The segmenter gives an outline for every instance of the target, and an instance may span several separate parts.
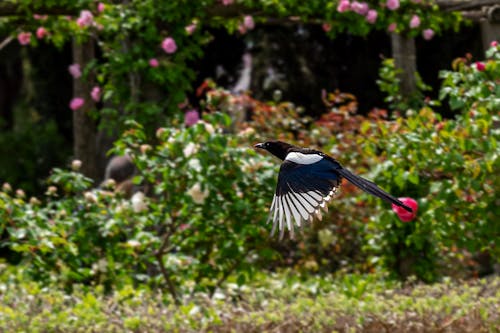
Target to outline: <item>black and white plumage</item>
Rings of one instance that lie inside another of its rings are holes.
[[[279,173],[277,185],[271,206],[269,220],[273,221],[272,235],[278,227],[280,231],[280,238],[282,238],[286,228],[290,231],[291,237],[294,238],[294,222],[299,228],[307,221],[312,221],[315,215],[321,220],[321,209],[327,210],[327,203],[336,193],[344,177],[350,182],[363,190],[388,202],[401,207],[412,213],[412,209],[380,188],[374,183],[352,173],[331,157],[317,150],[306,148],[302,148],[280,141],[269,141],[255,145],[255,148],[266,150],[283,161]]]

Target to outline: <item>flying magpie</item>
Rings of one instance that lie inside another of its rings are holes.
[[[341,183],[342,178],[346,178],[350,182],[363,190],[388,202],[401,207],[411,213],[412,209],[396,198],[381,189],[374,183],[352,173],[331,157],[317,150],[306,148],[302,148],[280,141],[268,141],[263,143],[258,143],[253,147],[266,150],[283,161],[279,172],[277,186],[271,206],[268,222],[272,219],[273,225],[271,235],[273,235],[277,226],[280,231],[280,239],[282,239],[285,231],[285,223],[293,239],[294,235],[293,219],[299,228],[303,221],[312,221],[315,215],[321,220],[321,208],[327,209],[326,204],[336,193]]]

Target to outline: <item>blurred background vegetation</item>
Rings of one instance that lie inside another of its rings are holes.
[[[489,330],[500,324],[494,309],[500,300],[498,278],[474,283],[470,279],[498,274],[500,229],[499,218],[500,59],[498,7],[491,3],[440,1],[264,1],[54,1],[49,2],[13,1],[0,4],[0,182],[0,294],[5,304],[21,304],[32,296],[40,297],[40,311],[48,311],[45,290],[52,290],[57,303],[62,295],[74,295],[78,305],[114,302],[134,308],[130,299],[173,306],[167,311],[180,311],[171,325],[122,314],[119,320],[127,330],[217,330],[218,325],[251,329],[279,328],[284,319],[279,305],[289,302],[296,306],[290,330],[320,331],[351,327],[375,332],[388,323],[406,324],[417,310],[417,326],[431,323],[444,329]],[[278,139],[323,150],[354,171],[369,178],[397,197],[411,197],[419,203],[416,219],[405,223],[385,204],[345,184],[323,219],[305,227],[296,240],[279,241],[268,237],[270,227],[265,224],[280,162],[252,150],[254,142]],[[11,312],[3,306],[0,328],[25,331],[29,325],[24,319],[38,315],[32,308]],[[334,318],[318,312],[318,322],[297,314],[317,297],[331,309],[346,310]],[[84,328],[114,330],[113,326],[93,326],[99,316],[113,317],[98,305],[93,315],[75,307],[60,316],[87,316],[93,320],[77,322]],[[414,286],[420,309],[404,306],[391,313],[393,300],[383,292],[405,295]],[[249,308],[249,320],[238,323],[219,314],[226,310],[223,306],[234,303]],[[443,296],[470,285],[471,291],[450,300]],[[364,300],[384,307],[370,310],[357,303]],[[39,328],[65,330],[40,319]],[[6,292],[12,285],[21,290],[18,297]],[[258,315],[259,307],[270,309],[271,316]],[[337,302],[329,303],[327,295],[340,295]],[[252,323],[252,315],[262,317],[262,323]],[[279,292],[271,296],[265,291],[276,287]],[[432,288],[420,284],[441,282]]]

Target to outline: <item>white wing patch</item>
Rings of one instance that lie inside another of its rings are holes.
[[[323,159],[323,156],[322,156],[318,154],[305,154],[298,152],[291,152],[286,156],[285,160],[304,165],[311,164],[315,163]]]
[[[321,209],[328,211],[327,206],[328,201],[337,193],[338,187],[333,187],[329,194],[325,196],[318,191],[298,192],[293,192],[289,185],[290,191],[282,195],[275,195],[272,202],[268,223],[271,219],[273,222],[272,235],[278,227],[280,234],[280,239],[283,239],[285,229],[289,230],[291,238],[294,239],[294,222],[297,227],[301,228],[304,224],[301,222],[313,221],[315,216],[322,220]]]

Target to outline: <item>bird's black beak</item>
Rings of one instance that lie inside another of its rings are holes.
[[[253,148],[264,149],[264,143],[259,143],[253,146],[255,147]]]

